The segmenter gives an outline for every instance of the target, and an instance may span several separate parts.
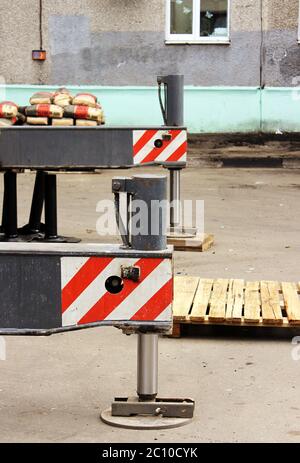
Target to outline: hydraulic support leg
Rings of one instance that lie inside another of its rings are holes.
[[[181,195],[181,186],[180,182],[181,168],[169,168],[170,178],[170,227],[172,231],[179,228],[181,224],[181,201],[180,203]]]
[[[30,215],[29,219],[29,223],[20,229],[19,232],[22,235],[36,235],[44,231],[44,224],[41,223],[42,214],[44,205],[45,195],[45,181],[46,173],[42,171],[37,171],[36,176],[34,190],[32,200]]]
[[[196,228],[189,227],[185,227],[182,221],[182,213],[181,190],[181,173],[182,169],[179,167],[171,167],[173,168],[168,168],[170,176],[169,175],[170,188],[169,192],[170,204],[170,220],[169,237],[189,237],[191,238],[196,236],[197,232]]]
[[[158,78],[160,101],[162,111],[165,124],[168,126],[175,126],[179,127],[184,125],[184,75],[168,75],[166,76],[159,76]],[[181,222],[181,171],[183,167],[174,166],[167,166],[170,176],[170,193],[169,197],[170,201],[170,220],[168,238],[183,238],[196,236],[197,232],[195,228],[186,229]],[[161,87],[163,84],[165,88],[165,108],[163,105],[161,94]]]
[[[104,411],[101,415],[102,420],[108,424],[120,427],[140,429],[155,429],[172,428],[188,424],[193,417],[195,405],[194,400],[190,399],[164,398],[157,398],[158,390],[158,334],[149,333],[147,334],[138,334],[137,377],[137,397],[127,398],[116,398],[112,405],[111,409]]]
[[[77,243],[82,240],[72,237],[67,237],[58,235],[57,218],[57,179],[55,174],[46,174],[45,177],[45,237],[38,238],[44,242],[69,243]]]
[[[156,399],[158,392],[158,335],[154,334],[138,334],[137,371],[138,380],[137,383],[137,391],[140,401],[150,401]]]
[[[101,415],[101,419],[106,423],[114,426],[137,429],[158,429],[178,427],[189,423],[193,416],[195,404],[192,399],[162,399],[157,397],[158,393],[158,344],[159,334],[152,329],[144,327],[143,331],[135,330],[138,338],[137,343],[137,396],[132,398],[116,398],[109,410],[105,410]],[[154,216],[152,206],[157,203],[162,204],[166,203],[167,191],[167,177],[141,175],[130,178],[114,178],[113,183],[113,191],[116,196],[120,193],[129,192],[135,200],[143,201],[143,206],[139,224],[144,231],[141,235],[135,235],[131,226],[131,234],[128,238],[131,247],[145,252],[157,250],[163,250],[167,248],[166,239],[166,222],[167,208],[163,207],[160,214]],[[172,324],[172,316],[170,312],[169,325],[170,329]],[[144,232],[147,223],[148,234]],[[155,230],[157,234],[153,236],[152,230]],[[123,328],[126,334],[126,327]]]
[[[11,171],[7,171],[4,175],[4,198],[3,202],[2,223],[2,227],[3,236],[1,237],[1,241],[19,241],[17,222],[17,176],[16,172]]]
[[[56,175],[50,174],[52,175],[46,175],[45,202],[45,241],[57,241],[59,237],[57,233],[57,182]]]
[[[3,197],[2,214],[2,219],[0,231],[1,235],[4,235],[0,237],[4,239],[5,231],[6,211],[7,207],[7,191],[5,187],[5,180],[4,182],[4,190]],[[4,176],[3,177],[4,179]]]

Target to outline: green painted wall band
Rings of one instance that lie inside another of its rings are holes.
[[[269,88],[261,89],[257,87],[194,87],[186,86],[185,91],[185,123],[191,133],[220,133],[255,132],[261,130],[268,132],[300,132],[300,88]],[[103,106],[108,125],[130,125],[134,126],[149,125],[159,125],[163,123],[159,107],[156,87],[111,87],[89,86],[67,86],[74,93],[83,91],[95,93],[98,97]],[[30,96],[36,91],[53,91],[59,86],[15,85],[0,85],[0,100],[11,100],[20,105],[28,104]]]

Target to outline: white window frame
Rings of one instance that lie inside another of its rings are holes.
[[[230,20],[231,0],[228,0],[227,21],[227,29],[228,33],[227,36],[221,37],[204,37],[200,36],[200,10],[201,0],[193,0],[193,34],[171,34],[171,0],[165,0],[166,4],[166,13],[165,36],[165,43],[168,44],[230,44]]]

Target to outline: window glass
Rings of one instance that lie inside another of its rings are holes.
[[[200,36],[205,37],[223,37],[228,35],[228,23],[227,19],[228,13],[228,0],[200,0],[201,11],[200,12]]]
[[[171,0],[171,34],[193,34],[193,0]]]

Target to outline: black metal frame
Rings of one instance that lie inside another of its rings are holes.
[[[0,241],[25,241],[29,242],[34,241],[71,243],[79,243],[80,239],[61,236],[58,235],[57,224],[57,188],[56,175],[47,173],[42,171],[37,172],[32,200],[29,223],[18,230],[17,197],[17,174],[14,170],[9,170],[4,173],[4,186],[2,218]],[[45,224],[41,223],[43,208],[45,206]]]

